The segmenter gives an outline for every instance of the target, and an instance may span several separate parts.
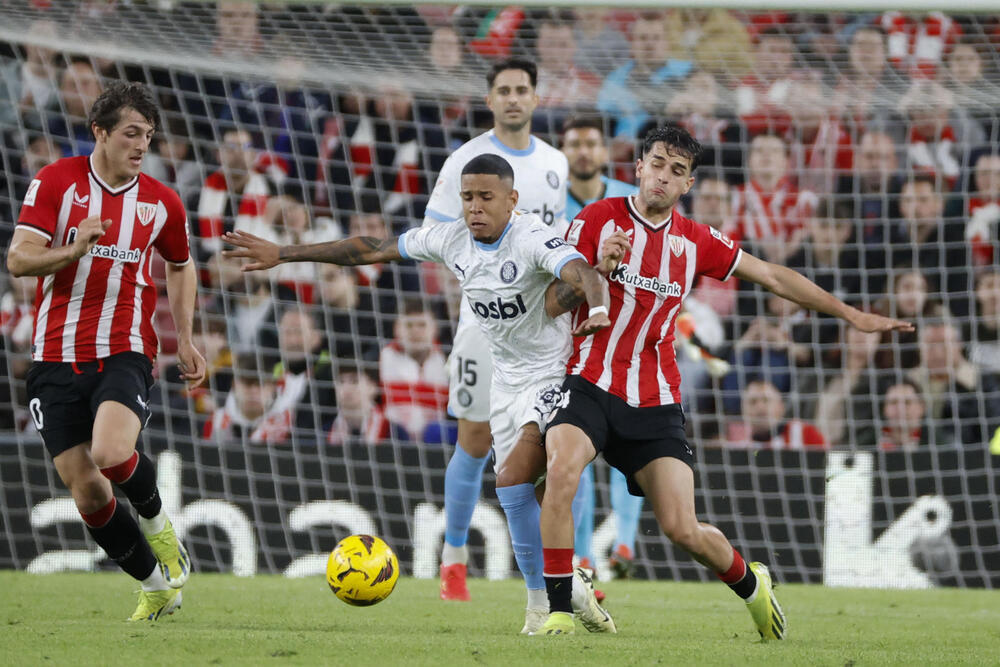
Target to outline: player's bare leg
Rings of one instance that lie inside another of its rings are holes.
[[[56,471],[71,494],[89,533],[108,555],[127,573],[142,583],[137,613],[143,612],[142,619],[152,614],[156,617],[164,613],[172,613],[180,604],[179,592],[169,588],[154,555],[142,534],[138,525],[126,507],[119,506],[113,494],[111,483],[102,473],[92,456],[89,440],[64,451],[53,458]]]
[[[100,403],[94,423],[92,455],[102,474],[123,491],[139,516],[139,525],[152,551],[163,568],[163,574],[169,586],[176,589],[182,587],[190,574],[190,561],[186,550],[176,536],[172,525],[162,508],[156,480],[155,466],[147,456],[136,451],[135,447],[142,425],[134,411],[119,402],[109,400]]]
[[[492,438],[489,423],[458,419],[458,445],[446,471],[446,534],[441,560],[441,580],[440,597],[444,600],[467,601],[469,596],[466,580],[468,555],[466,543],[471,518],[480,495],[482,473],[492,446]]]
[[[559,423],[546,433],[546,486],[541,508],[540,527],[544,550],[544,574],[550,609],[549,617],[537,634],[551,635],[572,633],[574,628],[572,619],[573,605],[574,572],[572,562],[574,547],[574,531],[572,515],[572,505],[583,469],[597,454],[589,437],[579,427]],[[593,598],[593,607],[577,611],[588,630],[616,632],[614,622]],[[586,583],[592,596],[593,588],[589,578]]]
[[[695,513],[694,478],[692,469],[683,461],[669,457],[654,459],[635,474],[635,479],[650,502],[658,523],[666,536],[675,544],[686,550],[700,563],[711,569],[745,601],[761,635],[766,639],[783,639],[785,618],[773,594],[770,576],[766,567],[759,563],[747,564],[719,529],[709,524],[698,521]]]

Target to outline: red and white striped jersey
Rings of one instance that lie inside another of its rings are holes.
[[[611,301],[609,316],[613,326],[592,336],[574,339],[574,348],[567,365],[568,374],[577,375],[637,408],[680,403],[680,376],[673,347],[675,321],[684,299],[701,274],[724,281],[733,274],[742,252],[735,243],[717,230],[684,217],[674,211],[669,219],[658,224],[647,221],[638,213],[631,198],[618,197],[601,200],[585,207],[571,225],[566,237],[592,265],[597,263],[599,250],[605,239],[618,229],[622,229],[631,241],[632,250],[608,278]],[[588,308],[586,303],[574,313],[574,327],[587,318]]]
[[[152,321],[158,293],[149,270],[154,246],[166,261],[182,266],[190,260],[186,214],[177,193],[144,173],[119,188],[111,188],[96,174],[88,156],[64,158],[42,169],[31,183],[21,209],[18,226],[44,237],[52,248],[72,244],[81,220],[97,214],[113,223],[90,253],[54,274],[38,278],[32,354],[35,361],[88,362],[128,351],[139,352],[154,360],[159,346]]]

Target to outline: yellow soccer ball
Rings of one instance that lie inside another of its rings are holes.
[[[331,553],[327,562],[326,575],[327,583],[335,595],[344,602],[357,606],[368,606],[373,605],[387,598],[393,591],[399,576],[399,566],[397,557],[390,547],[380,538],[368,535],[352,535],[340,541]]]

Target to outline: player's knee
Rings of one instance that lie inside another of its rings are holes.
[[[96,474],[83,474],[76,476],[67,482],[67,486],[79,511],[86,514],[92,513],[104,507],[111,500],[112,494],[110,483],[95,470]]]
[[[107,468],[121,463],[129,458],[135,449],[135,443],[118,438],[112,437],[94,439],[91,449],[91,456],[97,468]]]
[[[681,517],[673,517],[661,523],[661,527],[665,535],[676,545],[688,551],[695,551],[698,543],[699,535],[699,527],[696,521],[687,520]]]
[[[481,458],[489,453],[492,446],[492,437],[490,427],[488,422],[473,422],[465,420],[460,420],[458,431],[458,445],[471,456],[477,458]]]

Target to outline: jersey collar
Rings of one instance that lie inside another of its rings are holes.
[[[118,188],[113,188],[104,181],[98,174],[93,164],[93,153],[88,158],[88,166],[90,174],[99,185],[103,189],[111,195],[117,195],[126,191],[135,185],[138,181],[139,177],[138,175]]]
[[[630,195],[625,197],[625,206],[630,216],[636,221],[642,224],[651,230],[656,232],[670,228],[675,212],[675,208],[671,210],[670,216],[665,220],[658,223],[651,222],[638,213],[637,209],[633,202],[635,195]]]
[[[530,138],[530,142],[528,148],[519,150],[508,146],[498,139],[491,129],[489,136],[490,141],[500,150],[512,156],[519,157],[523,157],[531,155],[534,151],[536,147],[535,137],[532,135]]]
[[[496,251],[505,237],[512,227],[512,223],[509,221],[501,235],[495,242],[488,244],[478,241],[473,238],[475,245],[479,248],[486,251]]]

